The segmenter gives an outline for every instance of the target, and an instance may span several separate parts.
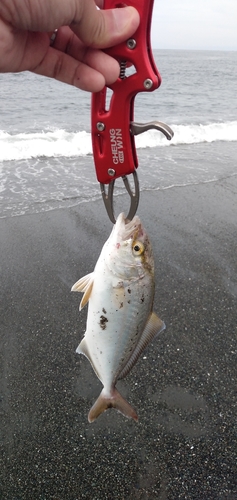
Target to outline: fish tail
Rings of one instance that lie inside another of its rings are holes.
[[[112,392],[108,395],[106,395],[104,388],[96,401],[90,410],[88,416],[88,420],[91,424],[99,415],[105,411],[110,408],[114,408],[123,414],[125,417],[134,419],[136,421],[139,419],[135,411],[132,407],[121,395],[115,387]]]

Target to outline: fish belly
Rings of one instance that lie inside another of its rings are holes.
[[[105,391],[109,393],[115,384],[119,374],[131,356],[141,336],[151,311],[154,291],[150,278],[145,277],[131,283],[122,284],[121,281],[116,287],[112,280],[103,284],[100,279],[95,279],[89,303],[87,323],[85,339],[91,363],[98,377],[104,386]]]

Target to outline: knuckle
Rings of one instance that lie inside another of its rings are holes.
[[[61,54],[59,53],[54,66],[53,65],[52,73],[52,77],[58,80],[60,80],[60,75],[62,75],[63,71],[63,66],[64,58],[63,54]]]
[[[101,14],[100,21],[101,22],[93,23],[90,30],[86,36],[88,36],[88,46],[97,47],[99,47],[105,43],[106,30],[105,21],[104,17]]]
[[[68,39],[67,42],[65,49],[65,53],[70,55],[73,51],[73,49],[76,37],[73,33]]]

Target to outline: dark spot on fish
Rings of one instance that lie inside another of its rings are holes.
[[[144,301],[144,293],[141,298],[141,303],[145,302]]]
[[[131,289],[129,287],[128,289],[128,293],[130,294],[131,293]]]
[[[105,315],[106,313],[106,312],[105,308],[102,308],[102,311]]]
[[[123,302],[121,302],[119,308],[121,309],[123,306]]]
[[[131,301],[130,300],[126,301],[128,302],[129,305]]]
[[[105,316],[101,315],[100,318],[100,326],[102,330],[105,330],[106,328],[106,324],[108,321],[108,320]]]

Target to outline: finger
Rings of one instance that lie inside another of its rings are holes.
[[[104,4],[104,0],[95,0],[96,5],[101,9],[103,9]]]
[[[99,92],[105,85],[105,79],[103,75],[95,69],[82,62],[76,60],[69,55],[50,47],[49,48],[42,62],[32,69],[33,72],[41,75],[50,77],[60,81],[90,92]]]
[[[138,12],[132,7],[128,7],[102,10],[98,10],[93,0],[88,0],[83,4],[84,8],[82,13],[80,12],[80,18],[77,25],[77,17],[71,25],[72,29],[83,42],[86,45],[96,48],[105,48],[116,45],[128,38],[135,32],[139,24],[140,20]]]
[[[118,79],[120,72],[120,67],[117,61],[112,57],[104,53],[103,51],[95,49],[89,49],[84,57],[84,61],[87,65],[96,70],[104,76],[105,82],[106,85],[110,85],[114,83]]]
[[[73,33],[69,27],[62,27],[57,33],[53,46],[56,49],[69,55],[75,59],[81,61],[97,71],[103,75],[107,85],[114,83],[117,79],[119,75],[120,69],[118,62],[113,58],[102,51],[101,50],[85,48],[84,44],[79,40],[77,36]]]
[[[139,15],[135,8],[129,7],[101,10],[98,9],[94,0],[81,1],[77,0],[66,1],[52,0],[43,2],[39,1],[25,1],[20,2],[5,0],[0,0],[0,16],[7,21],[13,26],[19,29],[33,31],[48,32],[64,25],[72,25],[76,34],[87,44],[97,48],[104,48],[119,43],[124,40],[135,32],[139,24]],[[97,1],[99,6],[103,5],[102,0]]]

